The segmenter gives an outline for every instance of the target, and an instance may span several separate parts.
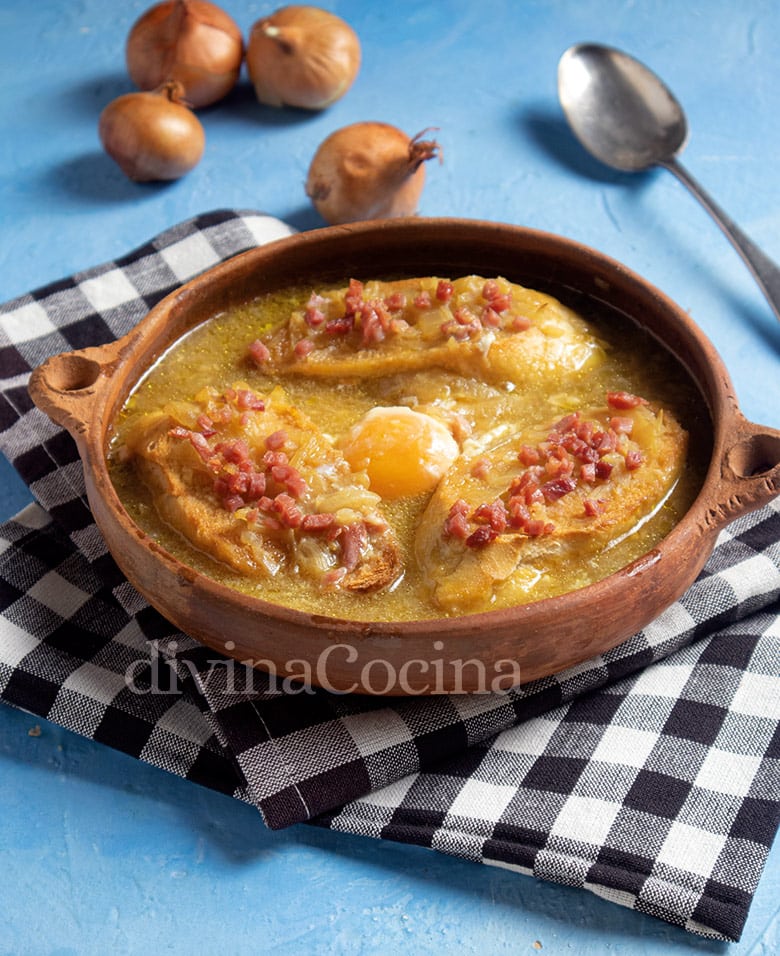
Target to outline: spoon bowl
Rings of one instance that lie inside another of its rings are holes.
[[[559,65],[559,95],[562,106],[574,133],[584,147],[603,163],[623,171],[640,171],[670,159],[684,147],[688,134],[686,118],[680,104],[664,83],[643,64],[613,48],[587,43],[572,47],[564,53]]]
[[[575,136],[588,152],[606,165],[625,172],[638,172],[653,166],[661,166],[673,173],[701,202],[730,241],[754,276],[776,316],[780,320],[780,270],[731,219],[680,163],[677,156],[686,144],[688,133],[687,121],[681,105],[660,78],[642,63],[625,53],[609,46],[582,42],[571,47],[560,58],[558,69],[558,90],[561,106]]]

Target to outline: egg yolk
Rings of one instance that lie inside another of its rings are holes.
[[[372,409],[354,425],[342,443],[343,453],[353,470],[364,471],[368,474],[371,489],[385,499],[413,496],[432,490],[459,454],[459,446],[447,428],[440,421],[401,405],[401,407],[379,407]]]

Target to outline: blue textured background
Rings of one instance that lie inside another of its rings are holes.
[[[510,221],[572,236],[620,259],[680,302],[709,334],[730,369],[746,416],[780,427],[780,328],[738,257],[697,203],[664,171],[633,177],[611,172],[585,156],[564,125],[555,90],[557,59],[571,43],[594,39],[628,49],[666,78],[688,111],[692,131],[683,161],[767,253],[780,260],[780,83],[780,5],[774,1],[607,0],[443,0],[439,2],[348,0],[323,4],[352,22],[363,42],[364,62],[356,84],[345,98],[321,115],[271,110],[256,103],[246,77],[226,101],[200,113],[208,137],[205,158],[190,175],[171,185],[132,185],[100,151],[96,130],[99,111],[113,97],[131,89],[123,59],[124,36],[147,4],[101,0],[1,0],[0,25],[0,301],[128,251],[151,235],[195,213],[226,206],[262,209],[306,230],[322,224],[305,199],[302,183],[315,148],[332,129],[363,118],[390,121],[412,134],[434,125],[445,152],[442,166],[431,164],[420,212]],[[229,953],[537,952],[590,954],[775,953],[780,949],[780,847],[771,854],[741,943],[730,946],[705,941],[587,894],[421,850],[298,827],[282,833],[265,831],[255,811],[8,708],[0,708],[0,954]],[[8,517],[30,499],[20,480],[3,460],[0,464],[0,517]],[[227,0],[223,3],[245,32],[273,4]]]

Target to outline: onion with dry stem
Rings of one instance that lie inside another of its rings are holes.
[[[176,83],[167,83],[154,92],[136,92],[123,95],[110,102],[101,113],[98,131],[104,149],[130,179],[137,181],[172,180],[181,177],[199,162],[205,147],[205,135],[202,125],[194,113],[181,102],[181,86]]]
[[[246,53],[247,69],[259,101],[270,106],[291,106],[315,110],[323,109],[344,95],[352,84],[359,70],[361,55],[360,43],[356,33],[344,20],[332,13],[314,6],[292,5],[282,8],[255,23],[250,33]]]
[[[438,142],[422,139],[428,129],[411,138],[398,128],[386,123],[369,121],[356,123],[339,129],[326,138],[318,149],[310,165],[306,185],[306,192],[317,210],[330,225],[361,220],[409,216],[416,213],[425,180],[425,161],[441,154]]]
[[[169,80],[181,83],[184,97],[193,108],[207,106],[226,96],[237,82],[243,58],[243,37],[240,29],[233,19],[218,6],[206,0],[164,0],[143,13],[132,27],[126,43],[126,60],[131,79],[141,90],[153,90]]]

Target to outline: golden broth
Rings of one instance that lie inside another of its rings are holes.
[[[244,576],[195,547],[160,518],[146,488],[121,452],[126,434],[140,418],[176,400],[189,401],[204,385],[224,390],[240,379],[263,396],[281,383],[291,403],[308,416],[324,434],[338,441],[370,410],[379,406],[428,406],[463,419],[474,440],[507,426],[519,431],[556,420],[574,410],[603,404],[606,391],[629,391],[671,411],[691,435],[687,464],[670,495],[653,515],[618,542],[585,559],[561,561],[529,588],[523,600],[537,600],[587,585],[615,571],[654,547],[688,510],[700,486],[709,427],[701,398],[680,366],[658,343],[623,317],[589,306],[587,320],[606,357],[601,364],[561,376],[536,377],[532,383],[488,382],[441,368],[325,379],[287,372],[269,374],[247,359],[248,343],[274,330],[310,298],[310,287],[268,294],[242,307],[213,317],[178,341],[143,378],[120,413],[108,459],[111,475],[120,498],[134,521],[163,547],[186,564],[228,586],[278,604],[338,617],[365,620],[409,620],[444,616],[434,603],[413,555],[413,536],[433,492],[382,502],[382,511],[397,533],[404,573],[392,586],[372,594],[326,589],[303,577],[284,573],[260,579]],[[515,592],[505,599],[499,586],[490,607],[519,603]]]

